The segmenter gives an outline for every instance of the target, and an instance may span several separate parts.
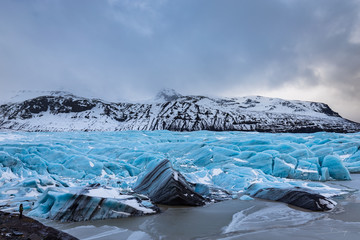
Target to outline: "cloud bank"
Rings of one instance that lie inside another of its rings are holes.
[[[161,88],[173,88],[184,94],[205,94],[223,96],[261,95],[284,98],[326,102],[343,116],[356,121],[360,121],[360,19],[360,2],[356,0],[275,0],[271,1],[253,0],[196,0],[153,1],[139,0],[82,1],[78,0],[31,1],[3,0],[0,4],[0,94],[4,95],[11,91],[22,89],[47,90],[67,90],[78,94],[96,96],[111,100],[131,99],[136,100],[150,98]]]

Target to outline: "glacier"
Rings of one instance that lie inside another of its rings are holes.
[[[257,191],[271,188],[282,189],[299,189],[326,197],[329,209],[335,207],[336,202],[331,197],[347,193],[346,189],[329,187],[325,182],[335,180],[351,180],[351,173],[360,172],[360,133],[343,134],[322,132],[309,134],[238,132],[213,132],[207,131],[187,132],[153,131],[125,131],[121,132],[60,132],[54,133],[0,132],[0,209],[15,212],[20,202],[30,215],[44,218],[59,215],[60,207],[70,204],[68,200],[81,196],[93,205],[92,210],[94,219],[112,218],[153,214],[159,212],[146,191],[133,191],[150,170],[167,158],[170,165],[166,168],[172,175],[175,181],[180,179],[186,181],[195,193],[200,195],[209,202],[228,198],[239,199],[252,199],[248,196],[258,197]],[[109,211],[96,212],[96,207],[100,200],[109,201]],[[77,219],[54,218],[60,220],[89,220],[88,216]],[[117,212],[109,212],[112,207]],[[90,209],[80,209],[85,212]]]

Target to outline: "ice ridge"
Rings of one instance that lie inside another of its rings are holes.
[[[132,205],[146,213],[152,205],[152,187],[156,190],[164,187],[172,186],[179,187],[177,183],[183,183],[179,196],[186,196],[183,188],[187,188],[188,194],[199,194],[206,201],[215,201],[230,197],[237,198],[245,193],[256,196],[249,191],[256,186],[256,190],[273,188],[278,189],[293,189],[298,187],[312,193],[328,197],[344,194],[347,190],[331,188],[321,182],[331,180],[351,180],[350,172],[360,172],[360,133],[346,134],[329,133],[297,134],[247,133],[243,132],[210,132],[206,131],[192,132],[148,131],[125,131],[121,132],[92,132],[50,133],[0,132],[0,209],[12,211],[17,209],[19,203],[23,201],[25,210],[33,210],[37,216],[46,217],[49,212],[43,209],[52,209],[56,202],[66,203],[71,198],[91,198],[93,203],[102,199],[115,198],[123,204],[126,199],[121,197],[129,194]],[[39,199],[43,199],[42,204],[46,203],[48,207],[34,209],[33,202],[38,207]],[[81,191],[88,186],[94,186],[86,191]],[[152,170],[164,163],[156,172]],[[119,208],[117,212],[129,212]],[[158,179],[149,177],[153,173]],[[139,193],[132,192],[138,187]]]

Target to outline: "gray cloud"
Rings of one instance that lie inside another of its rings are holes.
[[[297,89],[292,97],[304,100],[325,101],[346,117],[360,121],[360,69],[360,6],[357,0],[294,0],[290,1],[278,0],[269,1],[257,0],[240,1],[234,0],[198,0],[152,1],[136,0],[82,1],[78,0],[38,1],[2,0],[0,4],[0,73],[1,95],[11,90],[24,89],[57,90],[61,89],[84,95],[93,95],[113,100],[126,98],[135,99],[151,98],[161,88],[173,88],[185,94],[201,94],[238,96],[262,93],[266,95],[287,91],[292,86]],[[309,96],[308,89],[318,89],[313,94]]]

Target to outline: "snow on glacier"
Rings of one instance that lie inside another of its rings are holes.
[[[0,208],[9,210],[15,209],[19,202],[25,202],[24,207],[30,210],[34,201],[49,188],[56,189],[83,187],[90,184],[97,184],[126,191],[131,191],[139,176],[147,171],[148,167],[166,159],[170,160],[175,170],[179,171],[189,182],[209,185],[227,190],[236,197],[238,193],[242,193],[252,184],[262,187],[276,186],[285,188],[297,186],[311,189],[323,195],[330,196],[342,193],[343,190],[331,188],[321,182],[331,180],[351,180],[349,172],[360,172],[360,133],[348,134],[326,133],[302,134],[286,134],[200,131],[196,132],[140,131],[125,131],[123,132],[84,132],[42,133],[8,132],[0,133]],[[90,191],[91,196],[111,195],[113,190],[106,192]]]

